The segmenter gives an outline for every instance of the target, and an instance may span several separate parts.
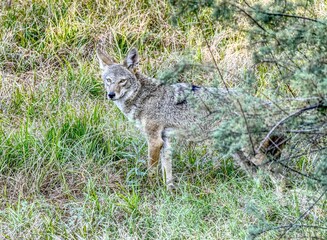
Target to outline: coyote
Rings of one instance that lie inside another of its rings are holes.
[[[134,48],[129,51],[122,65],[114,62],[105,52],[98,48],[97,54],[108,99],[113,101],[116,105],[128,119],[134,121],[145,135],[148,143],[148,172],[151,177],[157,172],[157,167],[160,157],[163,177],[168,189],[174,189],[172,170],[172,161],[171,140],[174,137],[196,141],[210,138],[214,129],[219,125],[220,120],[215,119],[216,113],[220,109],[215,106],[217,102],[228,104],[230,93],[225,90],[218,88],[210,88],[183,83],[178,83],[170,85],[160,83],[158,80],[146,76],[140,73],[137,69],[139,58],[137,50]],[[243,155],[239,155],[235,157],[240,160]],[[210,101],[211,98],[216,101]]]

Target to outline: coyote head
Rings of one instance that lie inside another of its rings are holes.
[[[137,65],[138,61],[138,55],[137,50],[134,48],[129,51],[126,57],[123,64],[118,64],[113,61],[106,53],[99,49],[97,49],[97,56],[99,60],[100,67],[102,71],[102,77],[104,81],[104,85],[106,90],[108,99],[114,100],[118,100],[127,97],[128,93],[132,93],[138,86],[138,82],[135,76],[134,71]]]

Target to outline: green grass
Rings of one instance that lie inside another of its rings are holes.
[[[105,98],[95,53],[95,44],[100,41],[117,60],[121,61],[130,47],[135,46],[139,49],[141,57],[140,68],[153,77],[179,61],[183,57],[198,63],[213,62],[194,17],[190,16],[179,22],[177,28],[171,25],[171,8],[167,1],[102,1],[34,0],[29,1],[13,1],[11,6],[0,5],[0,76],[0,239],[245,239],[256,225],[271,226],[292,222],[308,208],[317,193],[302,183],[295,185],[282,195],[276,194],[275,187],[267,177],[252,179],[236,168],[230,160],[221,160],[218,156],[206,154],[206,150],[200,146],[191,148],[183,148],[175,153],[174,172],[179,184],[175,195],[167,192],[160,176],[152,181],[146,178],[146,142],[134,125],[126,120],[116,107]],[[223,69],[235,71],[231,76],[226,71],[230,86],[239,84],[237,77],[249,63],[249,57],[243,47],[245,43],[242,36],[219,27],[207,28],[205,33]],[[326,203],[319,203],[305,218],[306,224],[326,225]],[[326,237],[326,232],[309,229],[300,229],[298,235]],[[195,78],[197,83],[210,83],[210,75]],[[276,239],[276,232],[270,231],[263,235],[261,239]],[[267,70],[263,68],[261,85],[263,89],[269,81],[264,82]],[[205,21],[209,20],[208,12],[199,17]]]

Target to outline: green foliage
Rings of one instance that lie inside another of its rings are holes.
[[[327,20],[325,16],[319,19],[315,17],[315,13],[307,11],[311,8],[309,1],[299,1],[292,3],[284,1],[273,1],[266,3],[247,1],[222,1],[214,2],[208,1],[206,5],[199,1],[174,1],[175,9],[177,18],[189,12],[197,16],[209,8],[212,12],[212,19],[217,22],[236,31],[244,33],[248,40],[248,45],[253,57],[253,68],[247,70],[241,88],[236,95],[230,94],[230,100],[227,104],[220,106],[223,110],[217,114],[217,119],[223,119],[214,134],[216,141],[216,147],[221,153],[231,155],[237,152],[245,150],[245,157],[250,161],[258,152],[269,153],[265,162],[259,166],[266,165],[274,162],[284,168],[287,173],[315,180],[316,187],[325,189],[327,176],[325,169],[327,158],[326,151],[327,141],[327,119],[325,114],[327,94],[327,65],[326,61],[327,49]],[[271,73],[270,84],[266,84],[264,90],[259,91],[255,90],[262,80],[262,75],[267,76],[267,72]],[[265,142],[273,141],[273,147],[264,148]],[[282,148],[282,155],[277,154],[273,148]],[[258,231],[263,234],[265,226],[261,226]],[[220,78],[226,88],[226,79],[221,78],[221,73]],[[279,227],[274,228],[268,228],[283,231]],[[248,23],[246,24],[239,19],[243,19]],[[221,72],[218,65],[217,70]],[[281,236],[285,234],[287,230]]]

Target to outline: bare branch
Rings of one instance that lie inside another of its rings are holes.
[[[289,115],[282,119],[276,124],[275,125],[269,132],[266,136],[261,142],[259,146],[256,151],[256,153],[259,153],[260,150],[264,144],[270,137],[271,135],[276,129],[278,127],[288,120],[289,119],[293,117],[299,116],[301,114],[306,111],[308,111],[314,109],[315,109],[321,106],[321,104],[317,104],[315,105],[309,106],[305,108],[303,108]]]
[[[255,233],[255,237],[256,237],[264,233],[274,230],[284,229],[289,227],[291,225],[282,225],[280,226],[279,226],[267,228],[263,230],[256,234]],[[320,226],[316,225],[309,225],[299,224],[295,224],[294,223],[293,228],[313,228],[327,230],[327,227]]]
[[[326,25],[326,24],[315,19],[310,18],[302,16],[288,14],[280,13],[273,13],[269,12],[261,11],[252,7],[249,3],[246,2],[248,1],[244,1],[247,6],[253,10],[266,15],[273,16],[277,16],[291,18],[303,19],[304,20],[311,21],[322,24],[322,25]],[[286,6],[286,3],[285,4]]]
[[[327,192],[327,188],[318,198],[303,214],[287,227],[284,231],[279,237],[279,239],[282,239],[291,228],[295,227],[297,222],[299,221],[309,213],[313,208],[322,198],[326,193]],[[325,229],[327,229],[326,227]]]

